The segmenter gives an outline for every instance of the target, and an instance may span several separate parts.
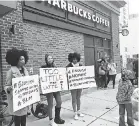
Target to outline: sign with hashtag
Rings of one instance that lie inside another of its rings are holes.
[[[68,80],[69,90],[76,89],[87,88],[92,87],[96,87],[95,77],[94,70],[94,66],[82,66],[78,67],[71,67],[67,68]]]

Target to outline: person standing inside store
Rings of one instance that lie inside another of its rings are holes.
[[[50,122],[50,125],[53,126],[59,126],[56,124],[64,124],[65,122],[65,120],[61,119],[60,114],[62,101],[61,100],[61,96],[60,92],[51,92],[53,93],[48,93],[46,94],[48,105],[48,114]],[[47,54],[45,56],[45,63],[47,63],[40,68],[51,68],[56,67],[54,63],[54,60],[52,56]],[[55,112],[55,118],[54,120],[52,115],[53,103],[53,97],[54,97],[56,101]]]
[[[80,109],[81,103],[80,99],[81,97],[82,89],[74,89],[72,90],[71,91],[72,101],[72,105],[74,113],[75,113],[74,118],[76,120],[78,120],[79,116],[82,117],[85,115],[81,113]],[[70,63],[65,67],[76,67],[83,66],[79,63],[80,61],[80,54],[79,54],[75,52],[74,53],[70,53],[68,56],[68,60]]]
[[[127,113],[127,122],[128,126],[135,126],[134,123],[133,117],[132,106],[131,97],[133,93],[133,88],[132,84],[130,80],[130,75],[131,71],[125,69],[125,68],[123,69],[122,70],[122,76],[120,81],[119,82],[118,91],[116,97],[117,101],[119,105],[119,126],[126,126],[125,123],[125,109]]]
[[[6,81],[5,90],[7,95],[8,105],[9,114],[14,116],[14,122],[15,126],[26,126],[26,116],[28,111],[28,107],[26,107],[15,112],[13,112],[13,94],[12,90],[13,92],[12,85],[12,79],[15,78],[24,76],[28,76],[28,72],[26,68],[25,69],[25,64],[26,64],[28,60],[28,56],[26,51],[22,50],[19,50],[15,48],[11,48],[13,49],[8,50],[6,54],[6,62],[11,65],[11,67],[9,71],[7,72]]]
[[[107,67],[108,71],[108,77],[107,86],[109,83],[111,79],[113,82],[113,90],[115,87],[115,80],[117,72],[116,71],[116,64],[112,61],[114,60],[110,59],[110,62],[109,62]]]
[[[105,64],[105,60],[103,59],[101,59],[99,68],[99,72],[100,84],[99,88],[106,88],[107,86],[107,69]]]

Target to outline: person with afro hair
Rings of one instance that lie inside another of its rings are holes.
[[[12,90],[13,92],[12,87],[12,78],[15,78],[24,76],[28,76],[28,72],[26,68],[25,67],[26,62],[27,64],[28,59],[28,55],[26,51],[24,50],[19,50],[15,48],[11,48],[13,49],[8,50],[6,54],[6,61],[10,66],[11,64],[11,67],[9,71],[7,73],[6,79],[5,90],[7,95],[8,105],[9,114],[14,116],[14,120],[15,126],[26,126],[26,117],[28,109],[28,107],[26,107],[15,112],[13,110],[13,95]]]
[[[80,108],[81,102],[80,101],[82,89],[74,89],[72,90],[71,91],[72,101],[72,105],[74,113],[75,113],[74,118],[76,120],[78,120],[79,115],[81,117],[85,116],[81,113]],[[70,63],[66,66],[69,67],[76,67],[83,66],[79,63],[81,58],[80,56],[81,55],[75,52],[74,53],[70,53],[68,56],[68,60]]]

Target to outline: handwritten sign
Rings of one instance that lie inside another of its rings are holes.
[[[69,90],[76,89],[85,88],[92,87],[96,87],[96,83],[94,77],[95,77],[94,72],[94,66],[82,66],[78,67],[71,67],[67,68],[68,78]]]
[[[30,105],[39,101],[40,101],[39,83],[39,80],[38,75],[34,75],[30,76],[26,76],[24,77],[14,78],[12,79],[13,93],[13,108],[14,112]]]
[[[67,77],[66,72],[66,68],[40,68],[40,78],[41,88],[42,94],[46,94],[47,93],[60,91],[64,90],[68,90]]]

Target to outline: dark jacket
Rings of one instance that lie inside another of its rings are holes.
[[[54,63],[50,64],[46,64],[41,66],[41,68],[49,68],[56,67]]]
[[[65,67],[73,67],[72,63],[70,63]],[[79,66],[81,66],[83,65],[79,63]]]

